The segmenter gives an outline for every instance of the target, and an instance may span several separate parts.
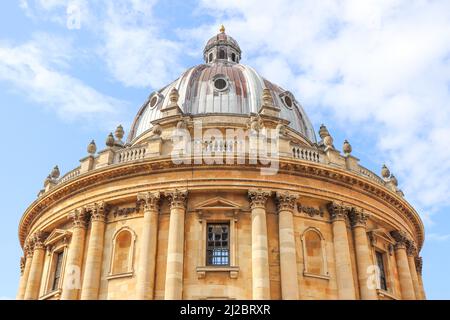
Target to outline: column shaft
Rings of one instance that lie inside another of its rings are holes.
[[[18,300],[23,300],[24,298],[27,285],[29,277],[32,261],[32,252],[29,248],[25,248],[26,259],[22,275],[20,279],[20,282],[18,292],[16,298]]]
[[[405,245],[397,245],[396,248],[395,253],[398,272],[400,282],[401,292],[402,299],[409,300],[414,300],[415,298],[414,289],[410,271]]]
[[[375,287],[371,287],[368,282],[368,268],[373,264],[371,261],[369,248],[368,244],[366,231],[365,227],[361,226],[356,226],[354,229],[355,245],[355,249],[356,255],[359,286],[360,294],[360,298],[363,300],[376,300],[378,299]]]
[[[335,256],[336,273],[338,290],[338,298],[345,300],[352,300],[356,298],[351,260],[350,251],[347,233],[346,221],[346,217],[348,213],[348,208],[334,204],[333,204],[328,207],[332,222],[333,239]]]
[[[144,212],[143,229],[139,263],[137,277],[137,299],[142,300],[152,300],[154,297],[154,286],[156,262],[157,241],[158,229],[158,202],[160,197],[159,193],[138,194],[138,200],[144,202]]]
[[[297,197],[299,196],[286,193],[277,193],[278,210],[279,218],[279,240],[280,262],[281,285],[282,299],[287,300],[298,300],[299,298],[296,249],[294,231],[293,212]]]
[[[98,203],[91,208],[91,227],[89,241],[87,250],[87,254],[81,293],[81,300],[97,300],[99,295],[100,283],[102,267],[104,242],[106,222],[105,219],[104,204]]]
[[[24,299],[27,300],[35,300],[39,298],[39,294],[44,264],[45,254],[45,249],[42,242],[34,242],[34,250],[33,257],[31,263],[30,271],[27,283]]]
[[[185,209],[187,194],[187,192],[182,192],[176,191],[171,193],[167,193],[171,207],[170,212],[169,231],[168,240],[167,261],[165,287],[165,300],[182,300],[183,280],[184,241],[184,229]]]
[[[252,275],[253,297],[254,300],[261,300],[270,299],[269,261],[268,256],[268,249],[267,228],[265,204],[270,193],[259,190],[255,190],[253,191],[249,191],[249,196],[251,201],[252,235]]]
[[[77,210],[68,216],[73,220],[74,223],[71,241],[69,246],[64,275],[62,292],[61,296],[61,300],[77,300],[79,297],[79,292],[81,288],[81,272],[85,242],[86,230],[85,210]]]
[[[421,287],[419,282],[418,275],[416,270],[415,259],[413,255],[408,255],[408,262],[411,275],[415,296],[415,297],[417,300],[421,300],[422,299],[421,294]]]

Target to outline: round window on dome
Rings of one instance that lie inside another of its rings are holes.
[[[157,105],[158,101],[158,95],[157,97],[156,95],[152,97],[150,101],[150,108],[153,108]]]
[[[292,108],[293,103],[292,100],[289,96],[285,96],[284,98],[284,102],[287,107]]]
[[[227,82],[226,80],[222,78],[219,78],[214,80],[214,86],[216,90],[222,91],[226,89],[227,87]]]

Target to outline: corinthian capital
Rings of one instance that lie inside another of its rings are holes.
[[[36,231],[32,236],[31,240],[33,244],[34,250],[40,249],[44,249],[45,248],[44,243],[45,240],[48,235],[48,234],[41,231]]]
[[[142,193],[138,193],[137,195],[137,199],[138,203],[143,204],[144,210],[145,211],[151,211],[158,212],[159,206],[160,197],[160,193],[158,192],[146,192]]]
[[[367,224],[367,220],[369,216],[369,215],[365,213],[362,209],[352,208],[352,209],[349,215],[350,220],[352,227],[360,227],[360,226],[365,228]]]
[[[96,202],[91,204],[87,206],[86,210],[91,213],[91,220],[94,221],[98,221],[105,222],[107,213],[108,205],[103,201],[99,201],[101,202]]]
[[[416,244],[413,240],[409,240],[407,243],[407,255],[415,257],[415,255],[416,257],[418,252]]]
[[[21,257],[20,260],[20,274],[23,275],[25,267],[25,261],[26,261],[24,257]]]
[[[68,217],[73,223],[73,228],[86,228],[87,224],[87,213],[86,208],[79,208],[69,213]]]
[[[339,204],[335,202],[330,202],[327,206],[330,216],[330,218],[332,222],[341,220],[345,221],[351,211],[351,208],[344,206],[343,204]]]
[[[187,190],[175,190],[171,191],[165,192],[165,196],[168,198],[170,206],[171,209],[176,208],[180,208],[185,209],[187,200],[188,192]]]
[[[415,257],[415,262],[416,270],[418,274],[422,275],[422,270],[423,262],[422,257],[418,256]]]
[[[408,245],[409,239],[406,233],[406,232],[399,230],[395,230],[390,232],[391,236],[393,237],[396,242],[395,247],[395,249],[406,249],[407,245]]]
[[[251,208],[258,208],[256,207],[265,208],[266,200],[270,197],[271,193],[270,191],[265,191],[261,189],[253,189],[248,191],[248,196],[251,204]]]
[[[33,255],[33,244],[30,238],[25,244],[24,249],[24,253],[26,257],[26,259],[30,258],[31,259]]]
[[[293,212],[295,207],[296,202],[299,197],[299,195],[298,194],[290,193],[286,191],[287,192],[277,192],[276,195],[278,211],[289,211]]]

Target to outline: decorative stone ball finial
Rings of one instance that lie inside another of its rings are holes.
[[[392,174],[391,173],[390,180],[395,187],[399,186],[398,185],[398,181],[396,177]]]
[[[263,105],[268,105],[270,106],[274,104],[273,98],[269,89],[265,88],[266,89],[263,89],[262,97]]]
[[[92,140],[89,144],[87,148],[87,152],[92,156],[96,153],[97,149],[96,145],[94,140]]]
[[[381,170],[381,174],[383,178],[388,179],[390,176],[390,171],[386,165],[384,163]]]
[[[115,132],[115,136],[117,140],[121,141],[124,136],[125,133],[123,128],[122,125],[120,125],[116,128]]]
[[[57,179],[58,179],[60,175],[60,171],[58,166],[55,166],[51,172],[50,176],[52,177],[50,178]]]
[[[320,138],[323,139],[327,136],[331,136],[330,135],[325,125],[323,123],[320,127],[319,134]]]
[[[350,155],[352,151],[352,147],[348,141],[346,140],[345,139],[343,146],[343,151],[345,155]]]
[[[175,88],[173,88],[170,92],[169,97],[170,101],[172,104],[176,104],[178,102],[179,96],[178,90]]]
[[[106,146],[111,148],[112,147],[113,147],[115,142],[114,137],[112,133],[110,133],[107,138],[106,141]]]

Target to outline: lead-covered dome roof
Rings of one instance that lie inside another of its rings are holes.
[[[130,142],[152,128],[152,121],[162,118],[161,109],[169,103],[169,94],[172,88],[177,88],[179,95],[179,105],[184,113],[194,115],[225,114],[249,115],[253,113],[258,113],[262,103],[262,93],[265,88],[270,90],[275,104],[280,110],[280,117],[290,122],[289,127],[300,133],[312,142],[316,142],[314,130],[305,112],[300,104],[291,93],[265,79],[252,68],[239,63],[241,56],[241,51],[236,41],[231,37],[225,34],[225,30],[222,26],[219,34],[209,40],[203,52],[205,63],[188,69],[176,80],[162,89],[152,93],[137,115],[130,131],[129,140]]]

